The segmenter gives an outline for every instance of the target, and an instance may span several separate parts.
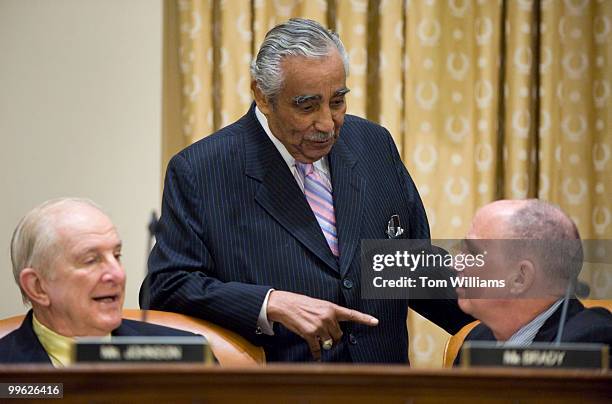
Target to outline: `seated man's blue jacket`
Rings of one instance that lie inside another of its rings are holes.
[[[33,315],[30,309],[19,328],[0,339],[0,363],[43,363],[51,365],[51,361],[39,340],[34,332],[32,322]],[[194,334],[180,330],[138,321],[123,319],[121,325],[110,333],[114,336],[194,336]]]
[[[585,308],[583,304],[577,299],[571,299],[568,305],[567,315],[561,342],[576,343],[601,343],[606,344],[612,347],[612,313],[605,308],[599,307]],[[534,342],[554,342],[558,332],[562,309],[562,304],[544,323],[534,338]],[[496,341],[495,337],[491,329],[481,322],[467,335],[465,341]],[[460,364],[460,354],[455,361],[455,365]],[[612,350],[611,352],[610,360],[612,360]]]

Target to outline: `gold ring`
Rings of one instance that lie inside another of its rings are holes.
[[[333,346],[333,341],[332,339],[328,339],[322,342],[322,348],[327,351],[328,350],[330,350]]]

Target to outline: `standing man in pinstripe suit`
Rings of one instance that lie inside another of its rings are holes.
[[[140,305],[202,317],[228,328],[263,346],[269,361],[309,361],[405,363],[408,357],[408,338],[406,328],[407,302],[402,300],[362,300],[360,294],[360,240],[384,238],[390,216],[399,215],[407,238],[429,238],[429,229],[422,202],[389,133],[377,124],[346,114],[348,59],[339,37],[312,20],[293,19],[272,29],[267,35],[251,68],[255,103],[243,118],[180,152],[170,162],[166,177],[159,234],[149,260],[151,300]],[[422,312],[453,333],[467,320],[454,301],[434,303],[420,300]]]

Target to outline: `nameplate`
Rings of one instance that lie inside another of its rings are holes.
[[[158,337],[121,336],[112,338],[96,337],[77,338],[74,345],[73,358],[75,363],[112,363],[127,362],[132,363],[153,362],[202,363],[213,363],[213,356],[207,341],[204,337],[193,336],[177,337]]]
[[[515,347],[499,345],[495,342],[481,341],[469,341],[464,343],[461,353],[461,367],[523,367],[530,368],[609,369],[609,345],[601,344],[579,343],[562,343],[558,345],[550,343],[536,343],[523,347]]]

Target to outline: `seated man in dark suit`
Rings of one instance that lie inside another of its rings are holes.
[[[576,280],[582,265],[582,250],[579,233],[573,221],[558,208],[548,203],[535,200],[503,200],[494,202],[483,207],[476,214],[466,238],[466,244],[480,251],[486,247],[488,251],[485,266],[464,271],[463,276],[470,276],[477,272],[480,278],[504,280],[505,287],[492,289],[458,288],[459,304],[462,309],[482,322],[467,335],[466,341],[483,340],[499,341],[509,345],[525,346],[535,342],[554,342],[557,336],[565,292],[568,285]],[[586,342],[612,344],[612,314],[605,308],[586,308],[571,293],[561,342]]]
[[[24,302],[32,306],[20,327],[0,340],[0,363],[42,362],[58,367],[69,365],[71,361],[71,347],[74,337],[87,336],[131,336],[135,335],[162,336],[193,335],[182,331],[156,325],[122,319],[126,275],[120,259],[122,244],[112,221],[90,200],[62,198],[45,202],[28,213],[19,223],[13,234],[11,245],[11,257],[15,279],[21,290]]]

